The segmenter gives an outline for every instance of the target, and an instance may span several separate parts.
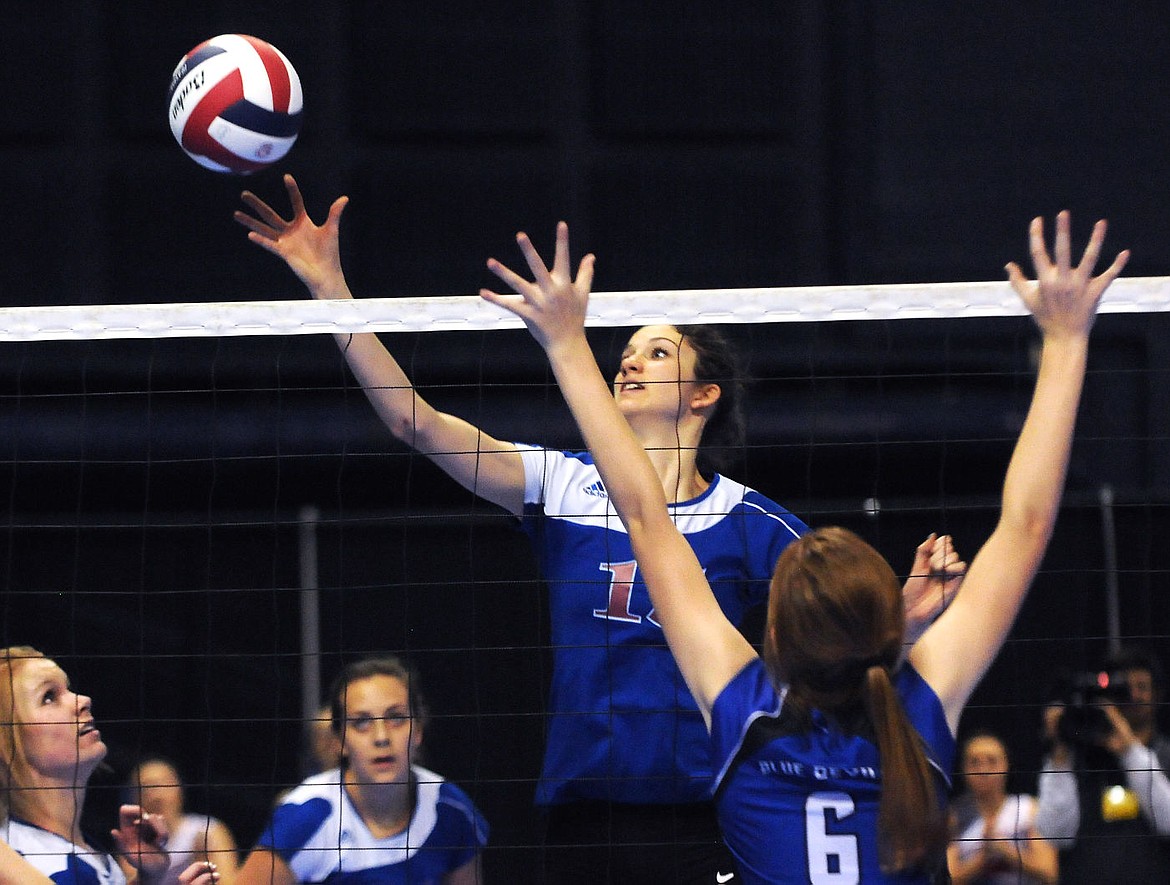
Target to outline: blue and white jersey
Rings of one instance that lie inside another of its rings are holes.
[[[928,874],[888,876],[881,872],[878,854],[877,820],[881,789],[881,768],[877,745],[866,739],[845,734],[814,713],[814,729],[806,733],[788,733],[756,741],[748,737],[749,728],[760,719],[778,719],[784,698],[772,685],[763,662],[758,658],[743,669],[718,696],[712,711],[711,742],[720,768],[715,781],[718,818],[727,844],[736,856],[745,883],[871,882],[878,883],[929,883]],[[909,664],[903,664],[893,682],[912,724],[925,741],[931,765],[938,777],[940,803],[946,794],[956,748],[938,697]]]
[[[463,790],[434,773],[416,765],[412,768],[417,784],[417,805],[406,831],[386,838],[377,838],[371,833],[346,794],[338,768],[310,777],[288,794],[275,811],[271,824],[263,832],[256,846],[278,854],[289,865],[299,882],[346,885],[423,885],[441,882],[444,876],[468,863],[486,845],[488,828],[485,820]]]
[[[59,885],[126,885],[124,874],[115,860],[104,852],[77,845],[61,836],[14,818],[10,818],[0,828],[0,837],[39,871]]]
[[[666,643],[635,561],[627,533],[611,504],[591,456],[518,445],[526,473],[524,531],[532,537],[549,590],[554,661],[545,758],[535,801],[542,805],[578,800],[604,800],[627,803],[681,803],[707,800],[713,771],[706,728]],[[695,551],[724,613],[732,623],[740,624],[747,609],[766,600],[774,564],[784,547],[808,529],[801,520],[755,491],[718,474],[701,497],[669,507],[677,525]]]

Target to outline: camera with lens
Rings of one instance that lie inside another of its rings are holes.
[[[1077,745],[1100,745],[1113,731],[1113,727],[1103,706],[1128,703],[1131,698],[1125,672],[1098,671],[1074,674],[1065,680],[1061,697],[1064,707],[1058,726],[1059,737],[1062,742]]]

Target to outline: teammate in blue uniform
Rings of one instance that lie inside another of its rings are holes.
[[[945,862],[944,780],[953,763],[954,735],[963,706],[1007,635],[1047,545],[1059,505],[1096,304],[1129,257],[1124,251],[1101,276],[1092,277],[1106,227],[1099,221],[1079,266],[1071,266],[1068,214],[1058,216],[1054,262],[1045,246],[1041,219],[1033,220],[1029,240],[1039,282],[1030,284],[1015,263],[1008,266],[1010,281],[1041,327],[1043,341],[1036,390],[1006,477],[999,523],[965,574],[964,591],[913,646],[901,667],[904,609],[894,572],[874,548],[843,528],[814,529],[789,545],[778,560],[771,584],[763,660],[722,612],[696,556],[668,513],[659,476],[639,437],[625,423],[597,368],[582,327],[595,262],[587,255],[573,279],[566,226],[558,225],[555,261],[549,270],[524,234],[517,237],[535,281],[531,283],[492,259],[488,267],[519,294],[505,296],[485,289],[482,296],[520,316],[547,353],[561,389],[597,461],[607,493],[626,527],[668,644],[711,732],[719,819],[743,880],[750,882],[926,882]]]
[[[89,779],[108,751],[96,726],[89,697],[75,693],[61,667],[38,651],[25,645],[0,649],[0,839],[25,858],[27,863],[59,885],[126,885],[127,879],[116,858],[93,846],[81,830],[81,818]],[[121,859],[126,862],[133,881],[148,883],[168,868],[165,821],[148,814],[138,805],[122,805],[119,812],[119,827],[111,832]],[[212,885],[220,879],[215,864],[202,861],[189,865],[180,876],[181,885]],[[24,867],[10,868],[4,874],[17,882],[35,882]]]
[[[590,457],[498,440],[460,418],[435,410],[416,392],[406,374],[374,334],[337,336],[349,364],[384,423],[397,438],[425,455],[466,488],[517,516],[534,542],[549,591],[554,660],[546,750],[536,801],[547,809],[547,880],[558,884],[665,877],[675,882],[707,882],[729,863],[708,797],[713,768],[703,722],[668,649],[625,533]],[[712,328],[653,325],[638,329],[628,341],[614,382],[615,420],[629,423],[654,462],[667,505],[705,569],[725,616],[738,625],[746,608],[766,600],[768,579],[779,552],[807,528],[800,520],[766,497],[721,475],[699,470],[701,453],[727,441],[721,434],[740,420],[732,352]],[[288,221],[250,192],[242,196],[252,213],[236,212],[251,241],[282,258],[318,299],[352,298],[340,266],[337,235],[346,197],[333,203],[324,226],[312,223],[292,176],[284,177],[294,216]],[[924,579],[907,582],[922,625],[937,611],[938,586]],[[947,539],[932,539],[920,548],[913,574],[924,574],[952,554]],[[597,845],[618,846],[600,858]]]
[[[342,747],[342,767],[311,776],[282,799],[270,822],[239,872],[238,885],[286,885],[327,882],[346,885],[481,885],[481,853],[487,839],[487,824],[465,792],[414,761],[426,727],[426,709],[414,673],[395,657],[362,659],[345,667],[330,689],[332,722]]]

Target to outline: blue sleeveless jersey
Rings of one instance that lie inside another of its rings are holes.
[[[928,874],[884,875],[878,861],[877,821],[881,787],[881,769],[877,747],[869,740],[841,733],[816,716],[812,732],[774,737],[757,749],[740,752],[750,726],[762,717],[778,718],[784,700],[771,683],[762,660],[756,659],[741,671],[718,696],[712,712],[711,742],[719,769],[715,779],[718,816],[726,842],[739,860],[739,873],[745,883],[929,883]],[[895,686],[913,726],[924,739],[938,779],[940,803],[946,795],[956,747],[937,696],[908,663],[895,676]]]
[[[554,664],[550,694],[546,751],[536,801],[543,805],[578,800],[603,800],[627,803],[678,803],[708,800],[713,769],[705,725],[667,646],[633,556],[628,537],[607,496],[591,456],[519,445],[526,473],[524,530],[533,540],[549,591]],[[723,611],[732,623],[740,624],[747,609],[766,600],[774,563],[786,545],[808,529],[801,520],[755,491],[717,474],[702,497],[670,507],[677,525],[695,551]]]
[[[308,778],[285,797],[256,845],[277,854],[289,865],[299,882],[344,885],[423,885],[442,882],[445,875],[462,867],[482,849],[487,839],[487,824],[465,792],[428,769],[412,767],[417,784],[417,804],[406,831],[383,839],[371,834],[345,792],[338,768]]]

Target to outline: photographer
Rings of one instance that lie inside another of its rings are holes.
[[[1045,732],[1052,748],[1040,774],[1036,828],[1061,849],[1062,883],[1170,882],[1170,740],[1157,732],[1156,713],[1163,683],[1160,665],[1152,656],[1131,649],[1109,659],[1102,682],[1125,690],[1117,700],[1092,708],[1079,702],[1050,706],[1045,712]]]

